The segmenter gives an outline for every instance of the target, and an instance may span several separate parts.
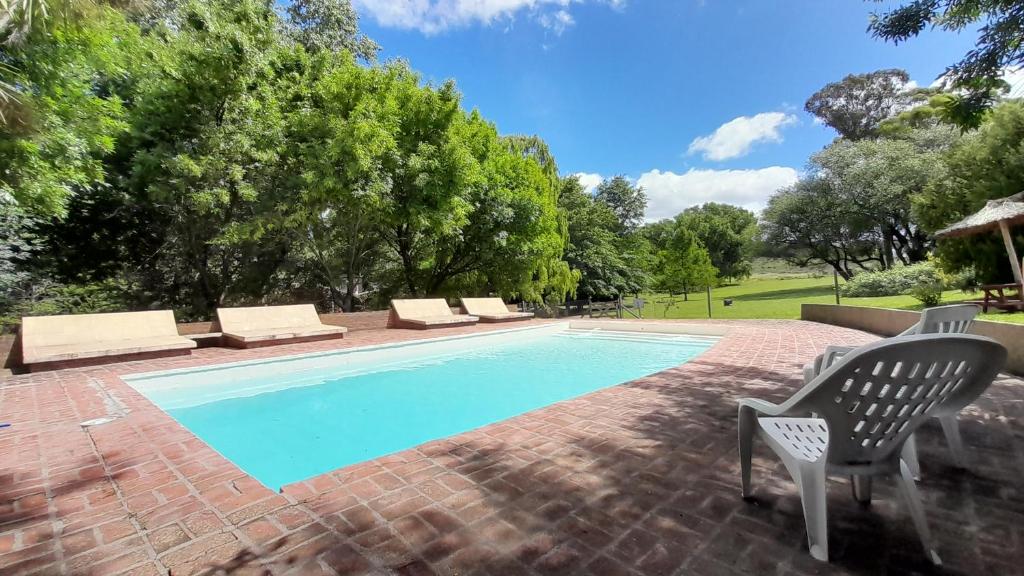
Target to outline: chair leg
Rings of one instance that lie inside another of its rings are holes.
[[[900,461],[900,476],[898,482],[901,491],[907,504],[927,557],[937,566],[941,566],[941,561],[934,548],[932,538],[921,499],[912,472],[905,461]]]
[[[751,494],[752,444],[757,425],[757,417],[753,410],[747,407],[742,406],[739,408],[738,421],[738,438],[741,469],[741,478],[742,494],[743,498],[749,498]]]
[[[916,435],[911,433],[904,445],[901,453],[901,457],[907,464],[915,480],[920,480],[921,476],[919,459],[916,444]]]
[[[955,414],[938,417],[951,451],[955,465],[959,468],[966,468],[966,457],[959,429],[958,421]]]
[[[872,499],[872,476],[854,475],[851,479],[852,492],[855,500],[864,507],[870,506]]]
[[[823,562],[828,562],[828,556],[826,481],[825,468],[823,464],[804,464],[800,466],[798,480],[807,533],[809,550],[812,557]]]

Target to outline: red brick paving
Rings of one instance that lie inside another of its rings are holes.
[[[342,340],[248,350],[202,349],[189,358],[171,358],[13,377],[0,382],[0,415],[14,426],[0,431],[0,573],[142,574],[612,574],[774,575],[930,573],[911,524],[891,486],[882,484],[871,510],[855,505],[843,480],[829,483],[831,565],[816,562],[807,554],[799,499],[786,473],[766,449],[755,453],[755,502],[739,499],[734,399],[747,395],[781,400],[799,385],[799,366],[829,343],[865,343],[874,337],[851,330],[794,321],[732,321],[732,330],[713,348],[687,365],[551,406],[492,425],[294,484],[278,495],[247,476],[121,381],[121,374],[495,329],[482,326],[427,333],[397,330],[360,332]],[[1005,377],[962,416],[962,429],[973,458],[969,472],[952,470],[937,426],[928,425],[919,436],[924,470],[921,486],[947,573],[1024,574],[1024,382]],[[84,429],[78,423],[107,415],[119,416],[114,422]]]

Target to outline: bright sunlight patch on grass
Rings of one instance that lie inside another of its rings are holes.
[[[799,319],[802,303],[835,304],[832,279],[828,277],[778,278],[752,278],[735,285],[723,286],[712,291],[712,318],[747,319]],[[644,296],[646,303],[643,314],[647,318],[700,319],[708,317],[706,293],[702,292],[697,294],[690,294],[687,302],[681,295],[671,298],[666,294],[649,294]],[[920,302],[908,295],[887,297],[840,298],[843,305],[919,310],[923,307]],[[987,320],[1024,324],[1024,313],[1006,313],[993,311],[980,317]],[[942,304],[950,304],[980,298],[980,294],[966,294],[956,290],[943,292]],[[727,308],[724,304],[724,299],[733,299],[733,304]]]

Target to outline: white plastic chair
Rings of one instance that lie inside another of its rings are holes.
[[[899,336],[940,333],[955,334],[965,334],[969,332],[975,318],[981,311],[981,307],[973,304],[959,304],[930,308],[923,310],[918,322],[904,331]],[[958,468],[966,468],[966,459],[957,419],[955,413],[938,417],[955,463]],[[808,383],[824,369],[832,365],[835,361],[856,348],[844,346],[828,346],[823,354],[816,357],[813,363],[805,365],[803,369],[804,383]],[[920,478],[920,466],[917,456],[915,439],[910,437],[907,447],[907,462],[916,478]],[[870,503],[870,488],[866,487],[864,496]]]
[[[757,399],[739,400],[739,444],[743,497],[751,496],[751,455],[753,438],[758,435],[778,454],[798,487],[802,500],[810,554],[823,562],[828,560],[825,478],[828,474],[853,477],[855,496],[859,487],[869,487],[874,476],[896,476],[928,558],[937,565],[941,563],[934,547],[912,471],[905,460],[904,447],[916,428],[929,417],[953,415],[976,399],[990,385],[1004,364],[1008,353],[1002,345],[988,338],[972,335],[928,334],[889,338],[852,350],[837,360],[780,406]]]

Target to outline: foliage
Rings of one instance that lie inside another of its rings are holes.
[[[347,51],[366,61],[375,60],[379,47],[376,42],[359,33],[357,13],[348,0],[292,0],[286,9],[294,36],[310,52],[325,50],[336,52]]]
[[[719,203],[707,203],[701,206],[695,206],[687,209],[676,218],[678,225],[693,232],[709,254],[711,263],[720,277],[734,279],[750,277],[754,240],[758,233],[757,219],[753,213],[743,208]]]
[[[944,170],[943,177],[934,180],[913,199],[913,215],[924,229],[934,232],[982,208],[986,201],[1011,195],[1024,190],[1024,102],[1010,101],[994,107],[980,129],[964,136],[941,157]],[[989,283],[1006,281],[1012,274],[1002,240],[996,232],[961,238],[943,239],[938,242],[937,251],[943,267],[949,270],[976,269],[979,280]],[[1024,243],[1018,233],[1016,237],[1018,251],[1024,248]]]
[[[158,72],[140,82],[138,104],[133,110],[131,137],[123,141],[121,153],[127,160],[127,185],[133,201],[149,208],[160,231],[159,245],[146,247],[155,256],[146,268],[146,286],[164,296],[166,303],[206,315],[233,295],[257,297],[263,292],[264,284],[283,256],[283,245],[270,232],[248,229],[245,224],[276,200],[273,168],[281,155],[284,131],[277,67],[285,65],[288,53],[276,34],[276,14],[259,0],[235,2],[190,3],[182,7],[182,28],[168,41],[167,58]]]
[[[930,261],[907,266],[897,266],[889,269],[862,273],[855,276],[845,284],[842,291],[843,295],[851,297],[862,297],[893,296],[903,294],[910,294],[914,288],[922,285],[935,283],[942,284],[942,280],[936,267]]]
[[[931,243],[928,236],[913,220],[911,212],[911,200],[929,185],[945,176],[941,155],[956,139],[956,132],[948,127],[935,127],[909,131],[900,138],[883,138],[855,141],[838,141],[811,157],[811,164],[830,184],[851,208],[876,225],[878,239],[881,244],[880,256],[884,266],[891,266],[895,260],[907,264],[924,260]]]
[[[602,298],[637,293],[643,289],[647,279],[643,269],[644,255],[630,254],[624,248],[625,240],[616,233],[621,227],[621,222],[616,214],[606,203],[596,200],[584,190],[577,177],[573,176],[563,179],[558,202],[560,207],[568,217],[569,244],[566,249],[564,257],[569,266],[580,274],[578,294],[583,297]],[[634,249],[648,249],[643,238],[633,238],[635,242]]]
[[[1024,63],[1024,45],[1022,41],[1022,23],[1024,19],[1024,4],[1016,0],[915,0],[881,14],[873,14],[869,29],[875,37],[896,43],[910,39],[929,27],[939,27],[947,31],[960,32],[984,22],[978,29],[978,39],[975,46],[958,62],[948,68],[944,77],[949,88],[959,92],[950,103],[951,118],[966,129],[979,126],[984,117],[983,113],[1007,87],[1001,76],[1005,70]]]
[[[654,281],[654,288],[672,295],[680,293],[687,295],[691,292],[716,284],[718,273],[707,250],[696,234],[685,226],[677,225],[664,248],[657,253],[657,264]]]
[[[623,234],[634,231],[642,224],[647,201],[646,195],[641,187],[635,186],[624,176],[619,175],[601,182],[597,187],[594,194],[595,200],[604,204],[609,207],[618,220],[618,233]]]
[[[35,248],[28,232],[29,221],[17,208],[13,203],[0,197],[0,314],[5,309],[9,308],[16,302],[29,279],[29,273],[19,265],[31,256]]]
[[[112,278],[101,282],[81,284],[62,284],[43,279],[35,279],[19,287],[21,292],[16,300],[7,302],[5,306],[0,301],[0,333],[11,331],[19,324],[21,317],[28,316],[114,312],[133,309],[135,300],[131,288],[122,279]]]
[[[119,93],[129,89],[123,79],[129,67],[144,65],[144,42],[136,28],[115,11],[102,7],[91,19],[72,25],[34,32],[27,41],[5,48],[3,61],[15,71],[14,81],[21,90],[18,99],[23,118],[9,118],[0,129],[0,193],[11,197],[28,213],[44,217],[65,215],[68,201],[73,195],[86,193],[106,183],[106,171],[103,159],[113,151],[117,137],[127,128],[125,107]]]
[[[825,124],[833,128],[843,137],[850,140],[859,140],[876,136],[880,123],[907,108],[916,95],[907,89],[910,79],[906,71],[895,69],[886,69],[865,74],[849,75],[839,82],[829,83],[810,97],[805,104],[805,110],[818,118]]]
[[[844,279],[852,278],[855,269],[866,270],[882,264],[877,251],[874,222],[862,212],[853,207],[829,179],[814,174],[774,194],[762,214],[762,226],[765,243],[776,247],[789,262],[801,266],[822,263],[828,264]]]
[[[925,281],[915,286],[909,294],[919,301],[926,307],[934,307],[940,305],[942,298],[943,286],[940,280]]]

